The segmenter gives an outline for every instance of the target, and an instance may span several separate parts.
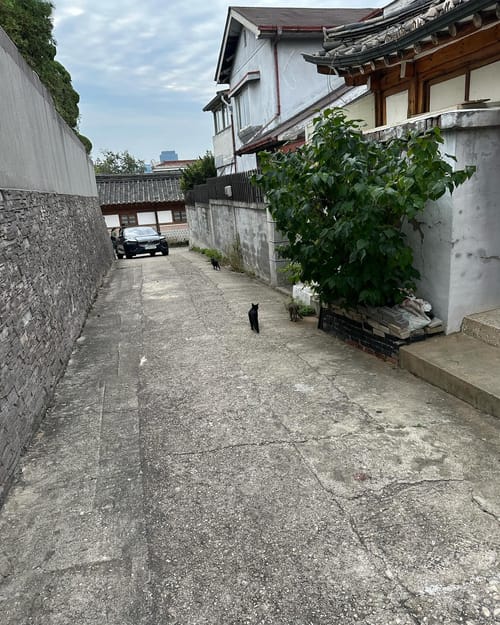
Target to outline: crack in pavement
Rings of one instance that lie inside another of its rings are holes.
[[[301,444],[306,444],[312,442],[316,442],[334,440],[345,438],[352,435],[349,433],[345,433],[337,436],[312,437],[312,438],[292,440],[284,440],[279,439],[262,441],[251,443],[235,443],[231,445],[227,445],[195,451],[177,452],[166,452],[165,456],[174,457],[207,455],[240,448],[256,448],[270,446],[276,446],[280,445],[287,446],[294,446]]]
[[[471,497],[472,502],[483,512],[497,521],[497,523],[500,523],[500,520],[498,516],[493,512],[486,507],[486,503],[485,500],[480,497],[476,495],[472,494]]]
[[[419,595],[406,586],[401,579],[390,571],[382,553],[377,548],[373,549],[364,538],[353,517],[345,508],[331,490],[326,487],[318,474],[313,467],[300,451],[298,447],[294,447],[301,458],[303,463],[311,473],[323,491],[326,492],[347,520],[352,532],[367,555],[376,562],[374,565],[378,571],[379,575],[393,582],[394,586],[399,586],[409,597],[418,598]],[[421,623],[406,604],[407,599],[400,601],[401,607],[406,611],[408,615],[417,625],[421,625]]]
[[[369,493],[365,492],[351,497],[345,497],[346,500],[351,501],[355,501],[363,498],[370,494],[375,496],[384,495],[389,491],[393,490],[394,492],[389,494],[398,494],[408,489],[425,485],[430,485],[454,483],[463,483],[467,480],[450,478],[451,479],[427,479],[412,481],[395,481],[385,485],[379,489],[371,489]]]

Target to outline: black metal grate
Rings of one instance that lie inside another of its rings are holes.
[[[206,183],[201,185],[196,185],[193,190],[186,193],[186,200],[188,204],[201,203],[208,204],[209,200],[229,200],[253,203],[264,203],[264,193],[259,187],[251,182],[251,178],[255,171],[250,171],[211,178],[207,179]]]

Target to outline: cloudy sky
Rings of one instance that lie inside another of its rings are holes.
[[[103,0],[54,0],[54,35],[57,42],[57,58],[71,74],[74,88],[80,95],[80,132],[90,138],[94,146],[93,156],[97,158],[103,150],[126,151],[148,163],[158,159],[162,150],[175,149],[181,159],[195,158],[212,149],[212,115],[201,110],[213,96],[217,88],[214,77],[229,2],[221,0]],[[379,7],[389,3],[381,0],[368,1],[346,0],[282,1],[234,0],[231,6],[328,7]]]

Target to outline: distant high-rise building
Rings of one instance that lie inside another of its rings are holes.
[[[161,152],[160,157],[160,162],[169,161],[174,161],[178,160],[178,155],[175,150],[166,150]]]

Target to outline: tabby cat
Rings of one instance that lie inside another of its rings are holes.
[[[289,312],[290,317],[290,321],[292,321],[297,322],[300,318],[301,320],[302,316],[299,311],[299,306],[296,302],[292,301],[293,302],[288,303],[287,308]]]

